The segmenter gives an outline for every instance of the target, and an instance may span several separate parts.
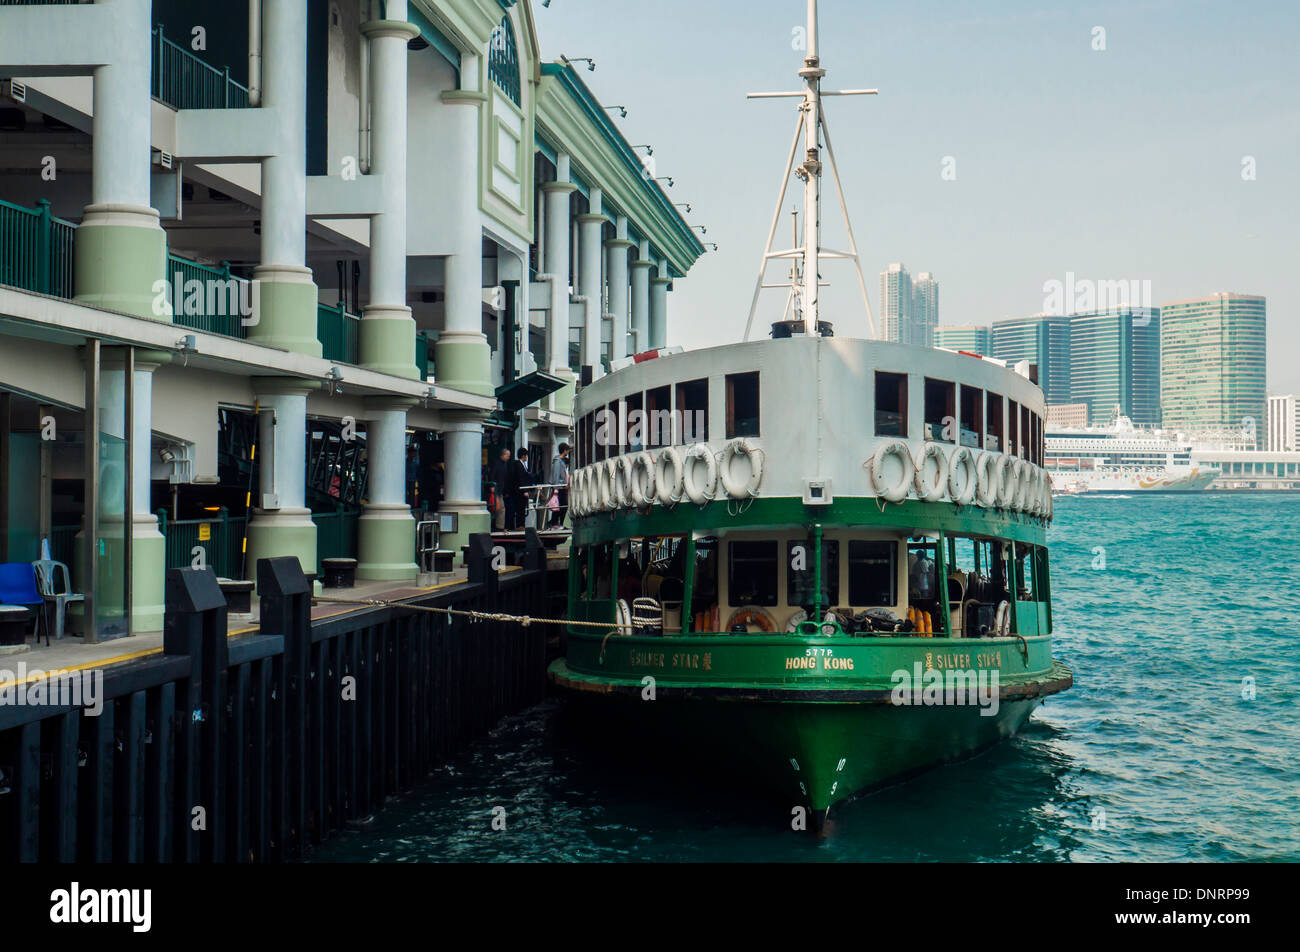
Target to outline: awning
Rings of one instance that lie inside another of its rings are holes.
[[[497,389],[496,394],[502,410],[513,414],[541,400],[548,395],[563,388],[566,384],[565,379],[537,370]]]

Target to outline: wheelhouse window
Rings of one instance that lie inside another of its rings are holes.
[[[760,417],[759,404],[760,393],[759,372],[728,375],[726,379],[726,439],[759,436]]]
[[[981,445],[981,435],[983,428],[983,417],[984,395],[983,390],[962,385],[960,389],[961,409],[960,416],[960,445],[978,449]]]
[[[811,609],[816,602],[815,568],[814,560],[815,548],[811,542],[794,540],[787,543],[786,560],[787,568],[787,606]],[[824,540],[822,546],[821,605],[824,609],[838,604],[840,591],[839,582],[839,544],[837,540]]]
[[[993,451],[1001,451],[1004,444],[1004,417],[1003,396],[988,391],[986,395],[986,449]]]
[[[674,443],[687,444],[708,441],[708,382],[707,378],[677,384],[676,421]]]
[[[955,383],[927,378],[925,382],[925,439],[938,442],[955,442]]]
[[[778,544],[776,540],[734,541],[728,545],[728,602],[733,608],[751,605],[770,607],[778,604]]]
[[[897,545],[891,541],[851,540],[848,545],[848,602],[853,607],[886,607],[895,605],[897,586]]]
[[[644,440],[648,448],[654,449],[670,445],[673,438],[670,387],[664,386],[646,391],[645,406],[646,414]]]
[[[907,437],[907,389],[908,379],[906,375],[877,371],[875,375],[875,436],[884,436]]]

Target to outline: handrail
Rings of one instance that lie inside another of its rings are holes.
[[[210,65],[179,44],[164,36],[163,24],[157,24],[151,34],[153,39],[151,89],[153,97],[175,109],[230,108],[249,108],[248,88],[230,78],[229,66],[219,69]]]

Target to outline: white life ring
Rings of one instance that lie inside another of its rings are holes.
[[[920,459],[915,464],[913,483],[918,497],[927,502],[937,502],[946,495],[948,476],[948,462],[942,448],[937,443],[925,443]]]
[[[593,478],[595,502],[594,509],[598,512],[608,511],[611,507],[611,494],[612,490],[609,484],[609,471],[603,462],[593,464]]]
[[[723,488],[732,499],[747,499],[758,495],[758,490],[763,476],[764,452],[745,439],[736,439],[729,443],[723,450],[718,468]],[[732,473],[732,464],[742,455],[749,463],[749,477],[744,480],[737,480]]]
[[[630,455],[625,455],[618,458],[617,463],[617,471],[619,491],[618,500],[621,507],[626,508],[633,508],[635,504],[632,492],[632,487],[634,479],[634,457]]]
[[[570,491],[570,507],[574,516],[580,516],[585,515],[584,502],[584,471],[580,469],[573,473]]]
[[[616,458],[608,458],[603,464],[606,480],[605,504],[607,510],[614,511],[620,508],[621,502],[621,494],[618,462]]]
[[[694,504],[702,506],[711,501],[717,490],[718,482],[718,462],[708,444],[698,443],[691,446],[687,451],[684,458],[684,480],[686,493]],[[702,480],[697,477],[700,463],[704,466],[705,474]]]
[[[656,494],[661,506],[672,507],[682,500],[685,466],[682,451],[676,447],[666,447],[660,450],[655,466]]]
[[[952,454],[948,461],[948,494],[953,502],[961,506],[969,506],[975,497],[978,487],[978,478],[975,455],[968,447],[958,447]]]
[[[889,502],[899,502],[906,498],[912,485],[916,467],[907,445],[898,439],[879,445],[869,462],[871,482],[877,496],[884,498]],[[888,462],[891,458],[898,461],[895,465],[889,467]]]
[[[1010,602],[1003,600],[998,606],[996,611],[994,624],[991,634],[996,637],[1004,637],[1010,634],[1011,620],[1011,609]]]
[[[1046,516],[1049,523],[1052,521],[1054,514],[1054,497],[1049,490],[1047,502],[1047,512]]]
[[[1045,515],[1046,507],[1045,494],[1047,490],[1048,477],[1045,470],[1037,468],[1032,505],[1032,515],[1039,517]]]
[[[631,611],[627,601],[621,598],[617,600],[616,609],[616,624],[619,636],[631,636],[633,631]]]
[[[996,503],[998,508],[1009,508],[1017,488],[1015,478],[1016,474],[1015,465],[1017,461],[1012,457],[1004,454],[997,460],[998,486],[998,491]]]
[[[1032,467],[1024,459],[1018,459],[1015,464],[1015,481],[1016,489],[1011,501],[1011,508],[1022,512],[1026,510],[1028,490],[1032,480]]]
[[[642,451],[632,456],[629,490],[632,504],[638,507],[644,507],[652,505],[656,497],[655,488],[656,466],[652,453]]]
[[[996,506],[1000,486],[998,481],[999,475],[999,457],[989,452],[981,452],[976,459],[975,470],[978,481],[977,501],[983,508],[992,508]]]

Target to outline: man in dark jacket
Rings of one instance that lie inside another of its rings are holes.
[[[507,496],[507,528],[512,531],[523,528],[528,510],[528,495],[523,487],[532,486],[536,481],[528,465],[528,450],[521,448],[516,459],[511,466],[510,486]]]

